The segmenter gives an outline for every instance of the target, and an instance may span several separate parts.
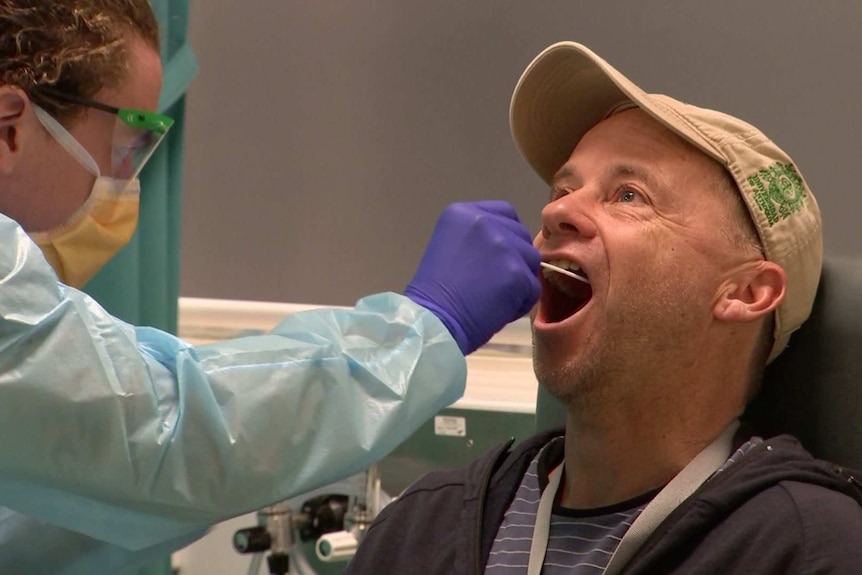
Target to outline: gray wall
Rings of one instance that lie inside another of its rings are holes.
[[[824,215],[827,252],[860,253],[862,197],[859,188],[862,75],[862,2],[797,0],[690,2],[435,0],[327,1],[266,0],[255,2],[192,0],[190,35],[202,68],[189,93],[183,224],[181,293],[185,296],[349,305],[366,293],[402,289],[412,275],[440,210],[451,201],[496,198],[512,201],[530,229],[536,232],[546,189],[521,160],[508,134],[508,98],[522,70],[539,51],[556,40],[573,39],[589,46],[646,89],[731,113],[756,124],[792,155],[817,195]]]

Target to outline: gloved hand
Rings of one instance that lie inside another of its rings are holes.
[[[483,201],[472,203],[455,203],[447,207],[440,216],[417,271],[403,294],[431,311],[445,324],[465,355],[479,348],[508,323],[526,314],[536,302],[540,293],[540,254],[533,246],[529,232],[520,222],[512,205],[503,201]]]

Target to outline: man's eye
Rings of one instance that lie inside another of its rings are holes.
[[[639,192],[629,189],[624,189],[619,192],[618,201],[622,203],[632,203],[636,202],[643,201],[643,197]]]

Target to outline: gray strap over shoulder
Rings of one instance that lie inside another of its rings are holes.
[[[731,453],[734,435],[739,426],[739,421],[735,420],[709,445],[703,450],[678,474],[663,488],[641,513],[625,534],[605,570],[603,575],[617,575],[650,535],[666,517],[715,473],[727,460]]]
[[[624,535],[604,572],[604,575],[617,575],[650,535],[666,517],[705,482],[725,463],[730,455],[733,444],[733,438],[740,422],[735,419],[716,439],[705,448],[679,473],[664,487],[641,513]],[[549,474],[548,483],[540,499],[532,541],[527,573],[531,575],[540,575],[544,561],[549,533],[549,527],[553,504],[563,471],[562,463]]]

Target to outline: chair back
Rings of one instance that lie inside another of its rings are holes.
[[[813,455],[841,465],[862,470],[862,257],[829,257],[824,260],[823,273],[811,316],[791,338],[788,348],[766,368],[761,392],[750,404],[743,419],[765,436],[786,433],[794,434]]]

